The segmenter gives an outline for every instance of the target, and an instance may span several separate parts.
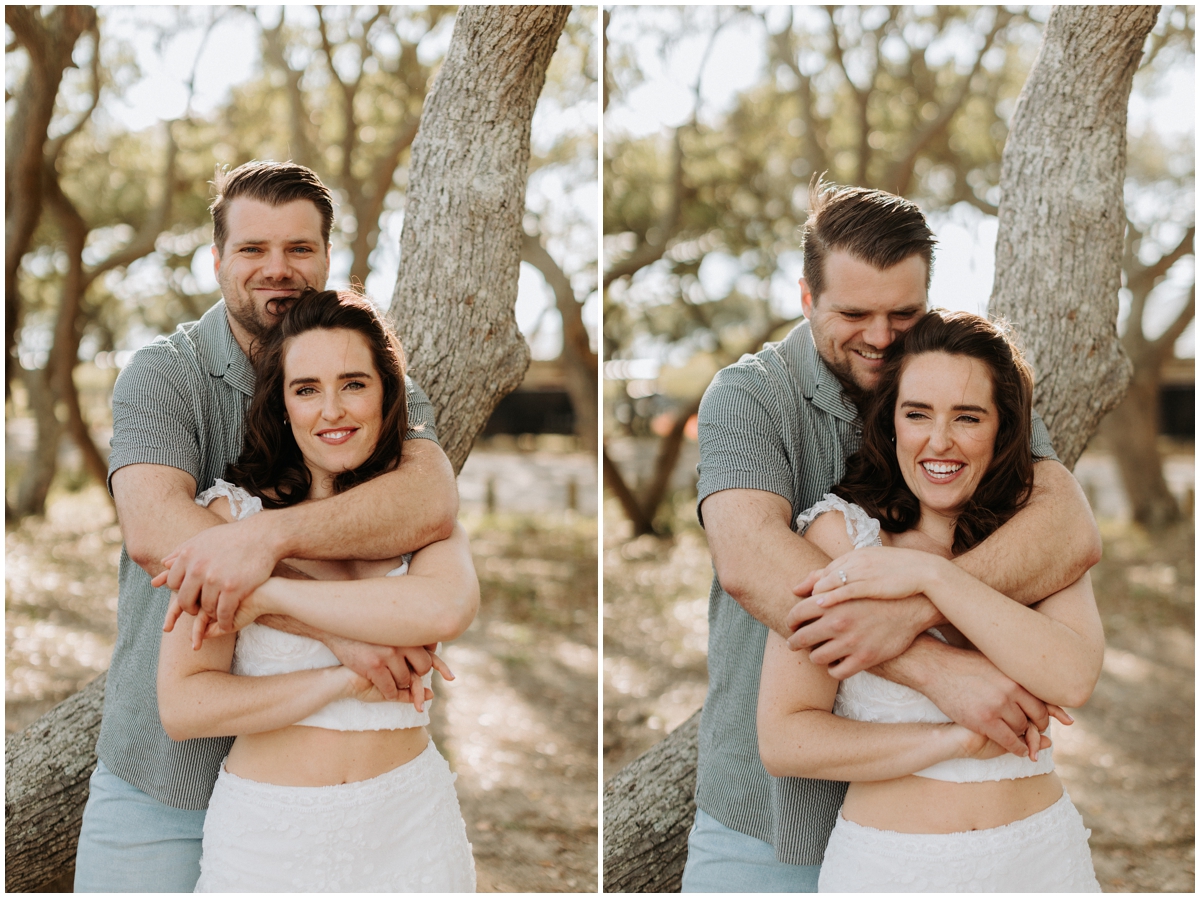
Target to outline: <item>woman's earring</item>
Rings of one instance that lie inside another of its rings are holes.
[[[283,419],[283,424],[286,425],[290,422],[287,416],[285,415]],[[894,437],[893,440],[894,442]]]

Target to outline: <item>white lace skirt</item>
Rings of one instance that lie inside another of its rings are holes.
[[[293,787],[254,782],[229,773],[222,767],[210,801],[204,827],[201,873],[195,892],[475,892],[474,862],[454,787],[455,776],[431,741],[419,757],[371,780],[323,787]]]
[[[847,821],[839,814],[822,863],[818,891],[827,892],[1099,892],[1087,840],[1090,832],[1065,792],[1054,805],[1023,820],[992,829],[946,834],[909,834],[875,829]]]

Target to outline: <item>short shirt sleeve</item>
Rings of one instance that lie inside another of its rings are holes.
[[[112,475],[121,467],[136,464],[154,464],[175,467],[191,475],[198,485],[202,482],[202,458],[194,404],[190,400],[183,372],[168,344],[152,344],[137,352],[119,374],[113,389],[113,435],[109,459],[108,490],[112,493]]]
[[[1058,457],[1055,452],[1046,426],[1038,413],[1033,410],[1032,417],[1032,425],[1031,448],[1035,462],[1048,459],[1058,461]]]
[[[708,495],[728,489],[753,489],[776,493],[791,503],[793,499],[794,482],[784,442],[782,411],[778,407],[778,397],[764,381],[763,374],[754,363],[730,366],[718,373],[704,394],[698,413],[698,433],[700,456],[697,503],[698,507]]]
[[[408,428],[403,439],[427,439],[438,443],[433,406],[421,387],[407,375],[405,379],[406,389]]]

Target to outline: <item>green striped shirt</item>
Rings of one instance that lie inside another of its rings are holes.
[[[209,488],[242,451],[242,421],[254,389],[254,369],[230,332],[223,299],[210,308],[199,321],[181,325],[172,335],[159,338],[136,353],[117,378],[113,393],[113,435],[109,466],[109,490],[114,471],[131,464],[167,465],[183,470],[195,478],[197,494]],[[175,742],[165,734],[158,715],[156,682],[159,648],[170,590],[151,588],[149,575],[131,559],[123,546],[119,564],[118,635],[108,676],[97,754],[112,772],[164,804],[183,809],[205,809],[221,765],[233,738],[207,738]],[[432,405],[418,386],[407,380],[409,438],[436,439]]]

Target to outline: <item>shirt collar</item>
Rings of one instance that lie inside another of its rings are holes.
[[[807,400],[828,413],[848,423],[859,424],[859,411],[855,405],[845,394],[841,383],[827,365],[817,350],[811,331],[811,323],[806,319],[785,338],[785,343],[793,343],[797,360],[796,379],[802,393]]]
[[[249,360],[236,341],[229,325],[225,303],[223,299],[212,306],[202,317],[197,325],[197,334],[206,365],[212,376],[222,378],[230,385],[248,396],[253,393],[255,379],[254,372]]]

